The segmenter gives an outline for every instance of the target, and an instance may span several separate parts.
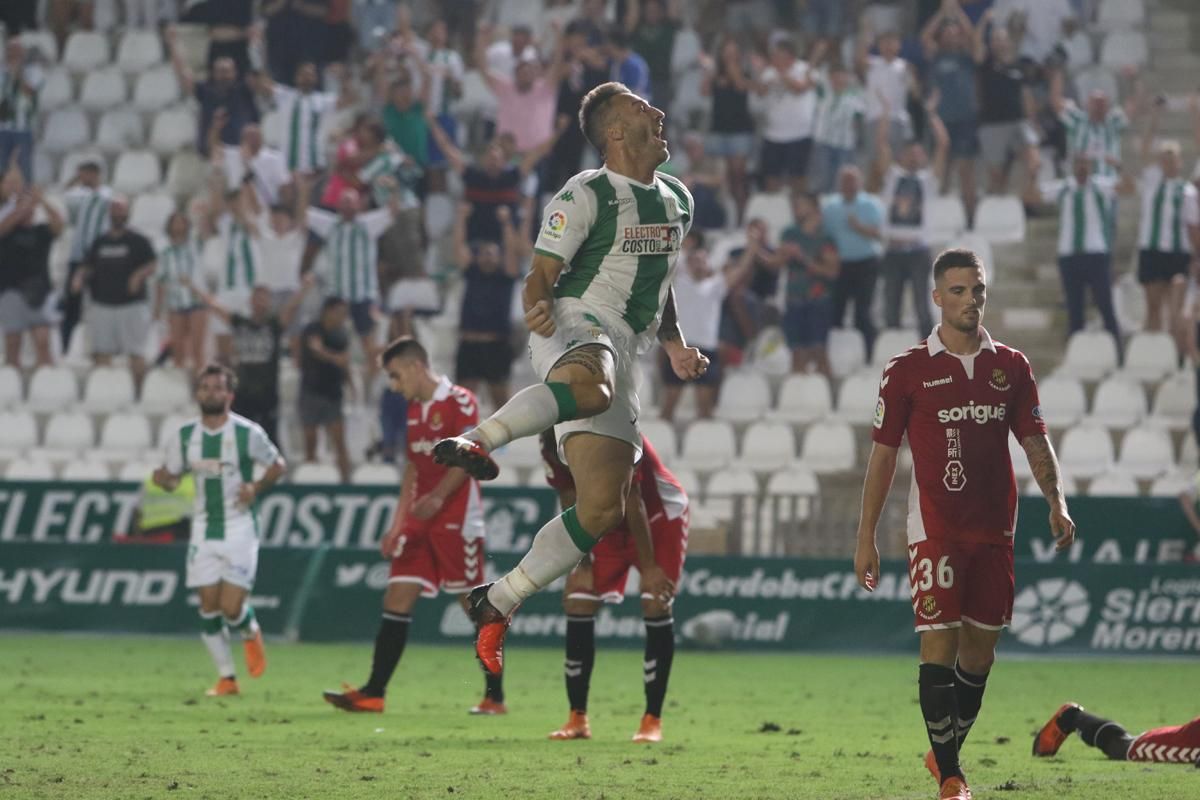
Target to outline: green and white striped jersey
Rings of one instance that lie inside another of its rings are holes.
[[[390,191],[377,183],[380,178],[387,176],[394,176],[404,161],[404,155],[397,150],[385,149],[364,165],[357,174],[357,179],[371,191],[376,206],[386,206],[388,202]]]
[[[1072,103],[1065,107],[1059,117],[1065,127],[1069,161],[1075,154],[1084,153],[1092,159],[1092,174],[1105,177],[1119,175],[1119,169],[1108,162],[1106,158],[1113,158],[1119,163],[1121,156],[1121,137],[1128,125],[1128,118],[1122,109],[1113,107],[1102,122],[1096,123],[1091,120],[1087,112]]]
[[[248,291],[254,287],[258,281],[262,259],[258,239],[230,214],[226,214],[219,223],[220,232],[226,245],[224,262],[220,274],[219,286],[221,292],[240,291]],[[260,227],[267,224],[267,215],[263,214],[257,223]]]
[[[97,238],[109,229],[109,206],[111,199],[111,190],[107,187],[92,188],[83,186],[75,186],[66,191],[64,199],[73,233],[69,258],[71,262],[81,262]]]
[[[191,539],[193,543],[203,540],[220,540],[235,536],[257,536],[257,517],[255,507],[242,507],[237,498],[241,484],[252,482],[255,464],[268,467],[280,459],[279,451],[258,424],[231,412],[224,425],[216,430],[206,429],[198,418],[184,424],[166,443],[164,465],[169,472],[176,475],[192,472],[196,486],[196,501],[192,524]]]
[[[635,335],[656,332],[683,240],[691,225],[692,196],[680,180],[657,171],[652,185],[646,185],[604,168],[585,171],[571,178],[546,206],[542,223],[535,245],[535,252],[563,261],[566,266],[555,287],[555,297],[575,297],[626,322]],[[649,348],[648,338],[639,343],[639,348]]]
[[[426,61],[430,67],[429,79],[431,83],[429,94],[429,103],[435,115],[449,114],[449,106],[454,98],[447,90],[447,77],[460,84],[464,75],[464,66],[460,54],[451,48],[429,50]]]
[[[169,244],[162,249],[159,256],[156,277],[164,288],[166,308],[170,311],[182,311],[198,308],[201,304],[199,298],[181,281],[185,277],[196,283],[201,280],[201,264],[200,255],[195,242],[190,239],[182,244]]]
[[[1195,186],[1182,176],[1171,179],[1165,179],[1160,167],[1153,165],[1143,170],[1140,182],[1141,204],[1141,217],[1139,221],[1138,246],[1140,250],[1152,250],[1167,253],[1191,253],[1192,249],[1187,230],[1189,226],[1200,226],[1200,207]]]
[[[337,97],[332,93],[313,92],[303,93],[291,87],[276,85],[273,92],[273,99],[283,121],[283,137],[281,149],[289,171],[315,172],[325,166],[326,158],[320,135],[325,115],[337,108]]]
[[[814,124],[814,141],[833,147],[844,149],[855,149],[858,144],[858,126],[866,111],[866,101],[861,90],[853,85],[841,92],[835,92],[830,85],[827,77],[823,72],[816,86],[817,100]]]
[[[377,271],[377,240],[392,224],[391,210],[385,208],[357,214],[352,220],[346,221],[341,216],[322,209],[309,208],[307,212],[307,225],[312,232],[325,240],[326,257],[329,264],[332,294],[351,302],[380,302]]]
[[[0,64],[0,97],[3,101],[0,106],[4,113],[0,120],[0,129],[32,131],[36,127],[39,91],[44,81],[44,74],[40,67],[33,65],[26,65],[19,74],[5,69]]]
[[[1072,176],[1060,181],[1049,182],[1040,189],[1043,198],[1055,198],[1060,214],[1060,225],[1057,248],[1058,256],[1067,256],[1091,253],[1111,253],[1110,232],[1116,179],[1092,175],[1086,184],[1082,185]]]

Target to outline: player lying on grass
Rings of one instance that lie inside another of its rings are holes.
[[[688,530],[688,499],[677,479],[664,465],[647,439],[642,437],[642,459],[636,467],[626,502],[625,521],[604,537],[567,577],[563,603],[567,619],[564,672],[570,711],[567,723],[548,737],[557,740],[586,739],[591,737],[587,708],[590,679],[595,659],[595,615],[602,602],[621,603],[630,567],[639,569],[640,593],[646,632],[643,668],[646,707],[634,742],[661,742],[661,716],[674,654],[672,597],[685,560]],[[562,507],[567,508],[575,504],[575,482],[559,458],[552,430],[541,435],[542,456],[549,485],[557,491]]]
[[[1119,723],[1090,714],[1077,704],[1069,703],[1060,707],[1033,739],[1033,756],[1055,756],[1071,733],[1078,732],[1081,739],[1086,745],[1100,749],[1109,759],[1145,762],[1192,763],[1200,769],[1200,716],[1183,725],[1155,728],[1136,736],[1132,735]]]
[[[167,442],[164,464],[153,472],[152,481],[165,491],[174,491],[185,471],[194,473],[196,501],[186,565],[186,587],[198,591],[203,639],[219,675],[218,683],[206,693],[211,697],[239,694],[228,630],[237,630],[243,639],[247,670],[252,677],[260,677],[267,667],[261,631],[247,598],[255,580],[258,556],[257,498],[283,475],[287,466],[278,451],[259,425],[230,411],[236,389],[236,377],[229,368],[213,364],[202,369],[196,380],[195,396],[201,416],[183,424]],[[256,465],[266,469],[257,481],[252,478]]]
[[[1001,632],[1011,619],[1014,596],[1013,534],[1016,520],[1017,489],[1008,446],[1010,434],[1018,439],[1050,508],[1049,525],[1059,551],[1069,547],[1074,537],[1057,460],[1047,435],[1032,369],[1022,352],[994,341],[982,325],[987,296],[986,271],[976,252],[955,248],[940,253],[933,265],[933,297],[942,317],[926,340],[891,358],[882,374],[874,419],[873,446],[866,471],[854,567],[860,586],[873,591],[881,571],[875,531],[893,480],[900,444],[907,435],[913,461],[907,532],[912,606],[920,639],[919,702],[931,747],[925,764],[938,783],[942,800],[970,800],[971,795],[959,762],[960,751],[979,712]]]
[[[385,690],[403,653],[413,612],[419,597],[436,598],[439,589],[457,595],[465,607],[467,590],[482,578],[484,557],[484,519],[479,484],[461,469],[436,465],[431,455],[434,443],[441,436],[473,427],[478,421],[478,406],[474,395],[431,368],[426,350],[414,338],[402,337],[388,344],[379,358],[392,389],[408,400],[407,435],[407,460],[394,521],[381,543],[382,556],[391,559],[391,569],[368,683],[357,689],[345,684],[342,692],[324,691],[324,700],[341,709],[356,712],[383,712]],[[470,711],[474,714],[506,714],[500,674],[485,673],[485,698]]]
[[[478,627],[476,654],[489,672],[501,671],[503,641],[511,614],[524,599],[570,571],[625,515],[625,500],[642,442],[637,423],[640,407],[635,382],[637,358],[659,340],[677,376],[687,381],[703,376],[709,362],[696,348],[687,346],[679,326],[671,282],[682,241],[690,226],[692,197],[679,180],[655,171],[669,156],[663,132],[664,113],[619,83],[609,82],[592,89],[582,101],[579,116],[582,132],[604,157],[604,167],[573,176],[547,206],[522,294],[531,358],[537,376],[545,382],[525,388],[473,431],[438,442],[434,454],[438,462],[460,467],[481,480],[493,479],[499,471],[489,453],[515,439],[536,435],[554,425],[561,457],[567,463],[577,488],[576,504],[545,525],[517,567],[494,583],[472,590],[468,608]]]

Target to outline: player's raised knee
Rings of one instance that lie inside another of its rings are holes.
[[[619,525],[623,520],[625,515],[623,495],[619,495],[610,502],[591,502],[581,499],[576,506],[576,513],[578,521],[585,530],[598,538]]]
[[[595,416],[608,410],[612,404],[614,396],[613,388],[607,383],[599,383],[595,384],[579,384],[572,387],[580,417]]]

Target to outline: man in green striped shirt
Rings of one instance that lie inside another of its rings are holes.
[[[488,452],[555,425],[560,457],[568,465],[577,488],[577,503],[542,528],[520,565],[493,584],[476,588],[469,597],[470,613],[480,628],[475,650],[486,670],[495,674],[501,670],[503,640],[511,613],[522,600],[573,568],[595,543],[624,518],[626,491],[641,451],[636,361],[658,338],[677,377],[687,381],[704,375],[709,362],[697,348],[687,346],[678,323],[671,281],[681,245],[692,220],[692,197],[680,181],[655,170],[670,156],[663,135],[664,113],[619,83],[609,82],[592,89],[582,101],[578,119],[585,137],[603,154],[604,167],[575,175],[547,205],[522,297],[534,370],[544,382],[524,389],[473,431],[435,444],[434,455],[440,463],[461,467],[478,479],[493,479],[499,471]]]
[[[80,164],[64,195],[64,200],[73,232],[68,262],[68,288],[95,240],[109,229],[109,208],[112,196],[111,190],[102,184],[102,171],[99,162],[89,160]],[[64,352],[68,349],[73,331],[82,316],[82,294],[68,291],[62,302],[63,316],[60,329]]]
[[[193,473],[196,497],[186,569],[186,586],[198,592],[203,639],[218,671],[218,684],[207,692],[210,697],[239,693],[227,629],[242,634],[248,671],[253,678],[262,675],[266,665],[261,631],[247,598],[255,579],[258,555],[257,499],[285,473],[286,465],[278,450],[258,424],[230,412],[237,381],[232,371],[224,366],[208,365],[197,376],[195,395],[201,416],[186,423],[167,442],[163,465],[153,472],[153,482],[165,491],[174,491],[184,473]],[[253,477],[257,466],[264,470],[257,480]]]

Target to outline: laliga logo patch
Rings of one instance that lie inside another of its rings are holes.
[[[544,234],[547,238],[555,240],[562,240],[568,221],[567,215],[562,210],[556,210],[550,214],[546,221],[544,228]]]
[[[1006,373],[1000,368],[996,368],[992,370],[989,386],[995,390],[1000,391],[1006,391],[1012,388],[1008,380]]]
[[[878,397],[874,415],[874,428],[881,429],[884,421],[886,405],[883,397]]]

